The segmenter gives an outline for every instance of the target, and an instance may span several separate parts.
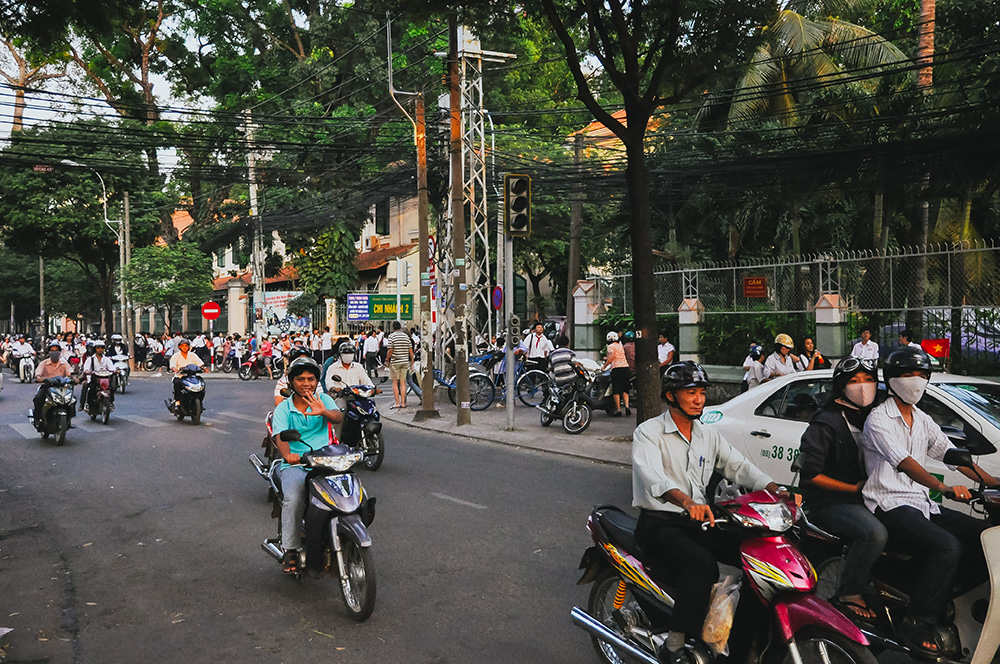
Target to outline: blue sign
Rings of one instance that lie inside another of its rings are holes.
[[[347,316],[348,321],[364,321],[368,320],[369,306],[369,296],[366,294],[347,294],[348,310]]]

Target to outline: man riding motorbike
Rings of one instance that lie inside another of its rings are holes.
[[[289,373],[292,363],[297,359],[301,357],[310,356],[309,351],[294,346],[288,353],[286,359],[285,370],[282,376],[276,381],[275,388],[273,393],[275,406],[279,405],[286,398],[282,392],[289,389],[288,371]],[[324,392],[322,385],[318,383],[316,391],[320,393]]]
[[[187,339],[181,338],[176,345],[176,350],[171,357],[169,366],[169,370],[175,374],[173,380],[173,397],[175,404],[179,406],[180,397],[183,390],[183,382],[180,372],[189,365],[193,364],[199,367],[203,367],[204,363],[195,353],[191,352],[191,344]]]
[[[92,384],[92,375],[101,372],[114,373],[114,362],[105,355],[106,346],[104,340],[96,340],[91,347],[88,343],[88,348],[93,348],[93,355],[88,355],[83,362],[81,373],[83,383],[80,400],[85,411],[89,413],[91,408],[91,400],[97,391]],[[111,398],[114,402],[114,390],[111,390]]]
[[[633,506],[641,509],[636,529],[636,539],[640,547],[657,565],[675,591],[671,628],[660,656],[661,661],[677,664],[691,664],[694,658],[684,646],[685,637],[699,638],[707,612],[711,589],[719,577],[718,560],[738,566],[740,536],[712,528],[702,531],[700,522],[715,523],[707,490],[713,471],[717,471],[730,481],[753,490],[781,491],[773,481],[724,440],[716,428],[702,426],[699,420],[705,405],[708,376],[698,363],[687,361],[669,366],[661,380],[661,396],[669,406],[666,412],[639,425],[634,432],[632,447]]]
[[[69,378],[71,374],[70,364],[62,356],[62,347],[59,342],[54,341],[49,344],[47,358],[38,365],[35,375],[36,382],[41,383],[49,378],[60,376]],[[43,384],[37,390],[33,400],[34,412],[37,417],[41,415],[43,407],[49,388]]]
[[[871,568],[884,549],[888,535],[884,526],[865,506],[861,495],[867,476],[859,446],[861,431],[875,400],[878,378],[876,361],[849,357],[837,363],[832,380],[833,389],[829,402],[815,414],[801,439],[799,463],[801,472],[803,493],[808,502],[811,519],[821,527],[850,541],[836,597],[830,601],[847,616],[871,621],[877,615],[868,605],[864,595],[868,587]]]
[[[299,432],[301,438],[296,441],[284,441],[276,435],[275,443],[284,462],[278,470],[282,491],[281,528],[281,543],[283,551],[282,565],[284,573],[293,574],[298,571],[298,552],[302,545],[302,518],[305,510],[307,496],[306,479],[308,470],[298,465],[302,454],[317,450],[332,443],[328,427],[342,421],[342,414],[331,396],[316,391],[321,372],[320,365],[310,357],[302,356],[292,362],[287,377],[293,395],[275,408],[273,420],[273,430],[280,432],[291,428]]]
[[[349,342],[342,342],[337,350],[339,356],[337,360],[332,361],[329,366],[325,368],[324,373],[325,387],[328,394],[335,395],[345,387],[357,385],[374,386],[364,366],[354,362],[355,354],[355,347]],[[335,402],[342,412],[346,406],[346,399],[335,396]],[[341,425],[334,425],[335,432],[339,439],[341,432]],[[338,376],[340,380],[335,380],[333,376]]]
[[[969,588],[986,579],[987,571],[979,536],[988,524],[983,520],[942,507],[930,498],[928,488],[960,501],[969,500],[972,495],[966,486],[948,486],[924,469],[928,457],[942,461],[946,452],[953,447],[939,426],[917,406],[929,382],[932,366],[928,355],[917,347],[900,347],[888,356],[883,370],[890,397],[870,412],[861,439],[868,478],[863,489],[864,503],[886,527],[890,539],[912,553],[920,562],[920,572],[913,581],[903,632],[907,645],[933,656],[947,654],[939,626],[943,624],[943,613],[957,579]],[[975,482],[982,480],[990,487],[1000,486],[1000,481],[974,464],[972,468],[959,467],[958,471]]]

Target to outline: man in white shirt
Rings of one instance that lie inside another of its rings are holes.
[[[174,373],[173,386],[174,401],[178,403],[183,385],[180,372],[189,365],[193,364],[199,367],[203,367],[204,363],[195,353],[191,352],[191,346],[189,340],[178,337],[177,346],[177,350],[170,358],[169,370]]]
[[[365,338],[362,349],[365,368],[371,378],[377,377],[379,359],[380,343],[378,335],[370,332]]]
[[[528,349],[527,358],[530,362],[535,363],[540,370],[547,370],[548,366],[548,356],[554,349],[550,340],[544,336],[542,323],[535,324],[533,333],[528,336],[525,340],[525,345]]]
[[[659,372],[661,376],[674,361],[676,353],[674,345],[669,342],[666,332],[660,332],[658,339],[659,342],[657,347],[659,367]]]
[[[771,377],[777,377],[797,372],[797,368],[799,360],[798,356],[792,353],[794,343],[790,335],[781,333],[775,337],[774,352],[766,359],[765,366]]]
[[[90,412],[91,405],[90,401],[92,396],[96,391],[93,386],[91,376],[97,373],[115,373],[113,361],[105,355],[106,347],[104,340],[96,340],[94,344],[94,354],[86,357],[83,361],[81,370],[84,377],[80,400],[85,411]],[[111,398],[114,402],[114,390],[111,390]]]
[[[867,418],[861,440],[868,477],[862,492],[865,504],[886,527],[891,542],[901,545],[921,562],[919,571],[913,580],[904,628],[904,636],[910,645],[932,655],[948,655],[934,628],[939,623],[956,581],[964,588],[970,588],[986,578],[985,562],[979,537],[987,522],[940,506],[929,497],[928,488],[961,501],[970,500],[971,494],[966,486],[947,486],[924,468],[929,457],[943,462],[944,454],[953,447],[938,425],[916,405],[923,395],[931,374],[930,358],[921,350],[906,346],[896,350],[887,357],[883,375],[891,397],[873,409]],[[959,472],[978,483],[977,472],[988,486],[997,486],[998,480],[974,464],[974,468],[958,468]]]
[[[872,333],[870,327],[866,326],[862,328],[860,333],[861,341],[855,344],[850,355],[862,359],[869,359],[878,360],[879,356],[879,345],[875,342],[871,340]]]
[[[326,326],[320,340],[320,349],[322,357],[322,362],[324,362],[332,355],[332,337],[329,326]]]
[[[900,346],[907,346],[922,349],[921,345],[915,342],[913,332],[909,329],[903,329],[899,335],[899,340]]]

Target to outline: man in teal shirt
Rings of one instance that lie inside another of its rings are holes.
[[[298,465],[302,455],[332,444],[333,439],[331,426],[340,422],[343,416],[332,397],[316,391],[321,372],[320,365],[310,357],[300,357],[291,364],[288,375],[288,383],[293,395],[275,408],[272,426],[274,430],[280,432],[290,429],[297,430],[301,438],[296,441],[283,441],[279,435],[274,439],[284,462],[278,470],[282,492],[281,536],[284,553],[282,563],[284,572],[290,574],[298,571],[298,552],[302,545],[302,520],[306,505],[307,493],[305,482],[308,470]]]

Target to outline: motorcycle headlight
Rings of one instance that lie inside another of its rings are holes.
[[[357,395],[365,398],[369,398],[373,396],[375,392],[375,387],[369,388],[355,388],[354,391]]]
[[[788,506],[785,502],[777,502],[775,503],[749,503],[749,506],[760,515],[761,519],[770,531],[783,532],[792,527],[794,521],[792,513]]]
[[[191,392],[198,392],[203,391],[205,386],[203,382],[197,381],[192,381],[184,384],[185,389]]]
[[[71,391],[67,390],[52,390],[52,401],[59,405],[68,405],[72,402],[73,396]]]
[[[332,469],[339,472],[343,472],[349,469],[363,458],[363,453],[357,452],[344,455],[336,456],[316,456],[312,457],[313,465]]]

